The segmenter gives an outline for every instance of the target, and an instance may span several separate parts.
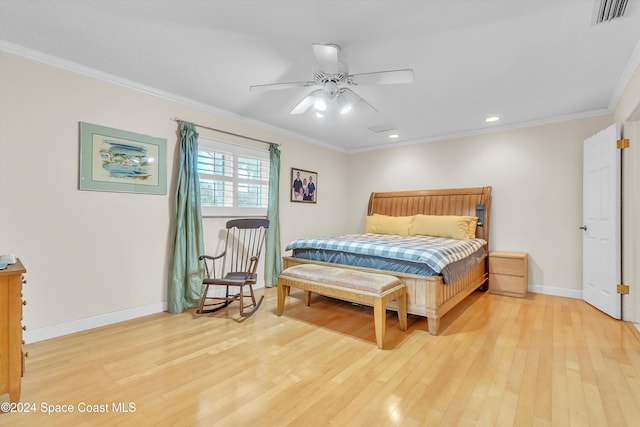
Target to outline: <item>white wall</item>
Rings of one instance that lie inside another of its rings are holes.
[[[343,231],[343,212],[333,207],[345,205],[346,154],[304,142],[291,136],[255,127],[190,106],[4,53],[0,57],[0,253],[14,253],[22,259],[28,271],[26,276],[24,322],[29,327],[25,335],[28,342],[163,310],[166,306],[170,226],[173,198],[169,195],[153,195],[82,191],[78,190],[79,140],[78,122],[86,122],[167,139],[169,187],[173,188],[174,163],[176,158],[178,124],[170,119],[175,117],[281,144],[282,187],[281,202],[282,232],[284,242],[314,232],[332,234]],[[318,171],[319,204],[293,204],[288,201],[290,167]],[[216,247],[218,232],[227,219],[205,219],[206,234],[205,249]]]
[[[529,252],[529,281],[532,289],[554,294],[580,297],[582,286],[582,234],[578,228],[582,222],[582,141],[612,122],[611,114],[538,126],[484,134],[355,154],[349,157],[349,179],[351,183],[350,223],[353,228],[363,229],[368,197],[372,191],[493,186],[490,239],[490,250]]]

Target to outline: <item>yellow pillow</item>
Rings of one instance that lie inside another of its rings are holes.
[[[467,217],[465,218],[469,218],[468,239],[471,239],[476,238],[476,230],[478,219],[478,217]]]
[[[375,214],[372,216],[366,216],[365,233],[386,234],[391,234],[404,236],[408,236],[413,216],[390,216]]]
[[[475,237],[475,230],[478,218],[466,216],[416,215],[412,223],[410,230],[410,235],[424,235],[465,240]]]

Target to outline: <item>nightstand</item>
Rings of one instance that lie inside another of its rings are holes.
[[[489,253],[489,292],[496,294],[519,297],[526,297],[528,288],[528,254],[521,252],[496,252]]]

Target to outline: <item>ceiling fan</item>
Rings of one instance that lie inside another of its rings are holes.
[[[334,44],[323,45],[319,44],[312,44],[313,52],[316,59],[316,70],[313,76],[313,80],[296,82],[267,84],[250,86],[250,91],[254,92],[302,87],[316,88],[304,98],[289,113],[295,115],[304,113],[313,105],[317,115],[321,117],[331,107],[342,114],[346,114],[357,106],[362,105],[373,111],[377,111],[374,107],[349,88],[349,86],[385,84],[413,83],[413,70],[405,69],[353,74],[349,74],[347,65],[338,58],[340,47]]]

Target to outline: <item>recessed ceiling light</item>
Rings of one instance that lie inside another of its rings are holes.
[[[394,139],[399,138],[399,134],[391,134],[388,136],[390,139]]]
[[[490,116],[485,119],[485,121],[489,123],[498,121],[501,118],[498,116]]]

